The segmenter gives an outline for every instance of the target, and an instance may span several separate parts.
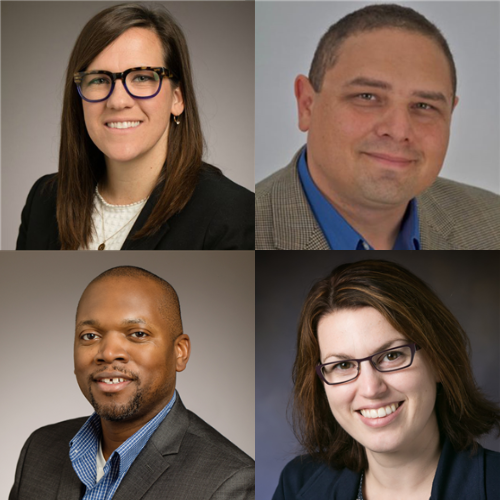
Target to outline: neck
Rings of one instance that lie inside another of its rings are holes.
[[[430,424],[433,432],[421,432],[405,450],[388,453],[378,453],[367,449],[368,471],[366,471],[364,488],[367,493],[366,500],[373,500],[391,498],[404,498],[410,500],[423,499],[428,500],[431,495],[432,486],[441,451],[436,416]]]
[[[148,422],[136,421],[130,423],[112,422],[101,418],[102,436],[102,450],[105,460],[107,461],[113,452],[115,450]]]
[[[124,162],[120,162],[106,157],[106,174],[99,184],[99,192],[106,202],[117,205],[126,205],[140,201],[149,196],[155,187],[163,167],[166,155],[166,150],[161,154],[152,151],[147,157],[143,157]]]

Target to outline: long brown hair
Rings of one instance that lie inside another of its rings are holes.
[[[404,268],[394,263],[380,260],[373,260],[341,265],[313,286],[307,297],[300,316],[298,334],[296,358],[293,369],[294,390],[293,399],[293,421],[295,433],[300,443],[309,454],[337,468],[345,467],[357,471],[368,468],[364,447],[345,432],[333,417],[323,385],[315,373],[315,368],[320,358],[317,330],[319,320],[324,316],[337,310],[373,307],[398,331],[423,349],[432,365],[439,380],[435,409],[441,433],[447,436],[457,451],[476,447],[476,438],[496,428],[500,435],[500,408],[485,397],[475,383],[468,355],[470,348],[469,339],[457,320],[436,295],[424,282]]]
[[[163,47],[166,67],[179,78],[171,84],[181,87],[185,108],[179,125],[169,127],[167,154],[158,182],[162,186],[155,206],[143,228],[135,234],[134,239],[152,235],[173,215],[182,210],[193,194],[202,163],[203,139],[192,80],[189,55],[185,38],[180,28],[163,7],[138,4],[120,4],[106,9],[96,15],[85,25],[76,42],[69,60],[66,77],[61,126],[61,142],[59,160],[57,203],[57,218],[62,249],[86,248],[91,238],[93,202],[95,187],[106,171],[104,155],[94,144],[88,135],[84,121],[82,103],[73,80],[73,73],[86,70],[89,64],[110,44],[131,27],[140,27],[152,30],[159,38]]]

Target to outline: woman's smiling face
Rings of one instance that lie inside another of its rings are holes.
[[[149,99],[134,99],[126,91],[121,80],[117,80],[113,92],[109,98],[102,102],[89,102],[82,100],[86,128],[93,142],[103,153],[108,161],[123,162],[144,159],[154,159],[164,161],[166,156],[168,132],[171,114],[178,116],[183,112],[184,106],[180,88],[173,88],[170,80],[164,77],[159,94]],[[122,72],[130,68],[149,66],[154,67],[165,67],[163,48],[159,38],[153,31],[143,28],[131,28],[124,33],[108,46],[94,59],[86,70],[104,70],[114,72]],[[110,128],[109,123],[135,122],[131,128]]]
[[[390,373],[380,373],[367,361],[361,363],[359,377],[351,382],[339,385],[324,385],[331,410],[335,418],[345,431],[366,448],[368,454],[377,453],[407,452],[439,439],[437,420],[434,408],[436,397],[436,378],[423,350],[418,350],[415,355],[412,365],[408,368]],[[378,311],[369,306],[354,310],[341,310],[326,315],[319,321],[318,336],[321,364],[346,359],[361,359],[387,348],[400,346],[411,343],[403,334],[394,329]],[[402,403],[395,413],[379,418],[365,418],[359,411],[363,409],[376,409],[393,404]]]

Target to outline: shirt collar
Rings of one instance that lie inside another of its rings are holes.
[[[96,481],[96,458],[99,444],[102,434],[102,430],[100,417],[94,412],[70,442],[70,459],[77,474],[82,482],[88,487],[92,487]],[[112,453],[106,464],[110,464],[114,461],[119,461],[119,466],[118,475],[121,476],[125,474],[135,459],[158,427],[172,408],[176,398],[176,391],[174,391],[174,395],[166,406],[154,417]]]
[[[306,155],[306,148],[304,148],[298,160],[298,173],[304,191],[312,211],[325,236],[331,249],[338,250],[374,250],[369,244],[342,216],[328,201],[319,190],[312,179],[308,170]],[[393,250],[420,250],[420,240],[419,223],[416,198],[412,198],[409,203],[403,219]]]

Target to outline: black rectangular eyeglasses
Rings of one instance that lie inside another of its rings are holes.
[[[161,90],[162,81],[164,77],[174,80],[178,80],[176,76],[166,68],[162,67],[138,67],[129,69],[120,73],[114,73],[102,70],[96,70],[74,73],[74,80],[81,98],[89,102],[100,102],[109,98],[113,91],[117,80],[121,80],[127,93],[133,98],[142,99],[147,99],[155,97]]]
[[[336,385],[345,383],[356,379],[359,375],[361,362],[365,361],[369,361],[376,370],[383,373],[401,370],[411,366],[416,352],[421,349],[417,344],[413,343],[384,350],[362,359],[353,359],[336,361],[324,364],[318,364],[316,367],[317,374],[323,382],[329,385]]]

